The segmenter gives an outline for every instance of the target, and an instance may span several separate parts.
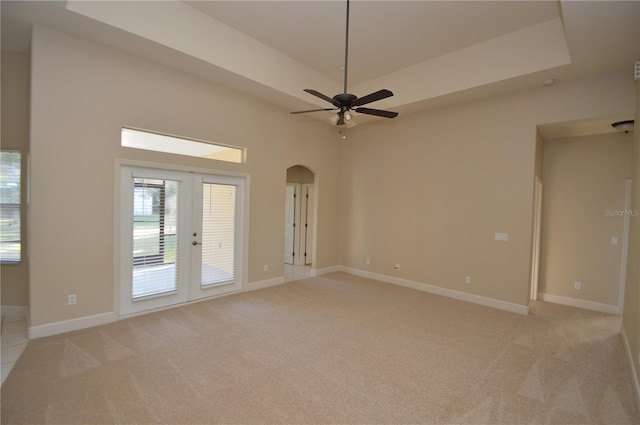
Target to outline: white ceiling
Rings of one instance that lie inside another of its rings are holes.
[[[353,0],[350,7],[349,91],[360,97],[382,88],[392,90],[396,96],[367,106],[409,113],[432,106],[468,100],[481,96],[539,86],[548,78],[564,81],[617,70],[632,72],[634,62],[640,59],[640,1],[375,1]],[[28,49],[29,23],[46,25],[136,54],[248,93],[290,110],[331,106],[301,90],[311,87],[330,96],[342,92],[344,55],[346,1],[125,1],[17,2],[2,0],[2,51]],[[326,113],[316,113],[291,119],[326,118]]]

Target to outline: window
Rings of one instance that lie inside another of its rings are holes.
[[[208,142],[200,141],[145,131],[127,128],[122,128],[121,137],[121,146],[146,150],[198,157],[212,159],[229,162],[240,163],[244,162],[244,149],[235,147]]]
[[[17,151],[0,151],[0,261],[8,263],[18,263],[21,259],[21,153]]]

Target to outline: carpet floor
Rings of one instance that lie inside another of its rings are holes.
[[[338,424],[639,424],[640,417],[619,332],[620,317],[537,301],[528,317],[342,273],[335,273],[187,305],[85,330],[30,341],[1,388],[1,424],[211,424],[215,423]]]

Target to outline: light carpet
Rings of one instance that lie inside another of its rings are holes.
[[[165,424],[262,423],[293,424],[639,424],[640,418],[619,332],[620,317],[542,302],[533,303],[530,316],[518,315],[343,273],[336,273],[192,304],[89,329],[31,341],[1,388],[2,424],[89,424],[128,423]]]

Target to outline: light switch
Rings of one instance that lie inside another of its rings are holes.
[[[495,233],[495,240],[498,241],[508,241],[508,233]]]
[[[619,245],[619,237],[617,236],[611,236],[611,245]]]

